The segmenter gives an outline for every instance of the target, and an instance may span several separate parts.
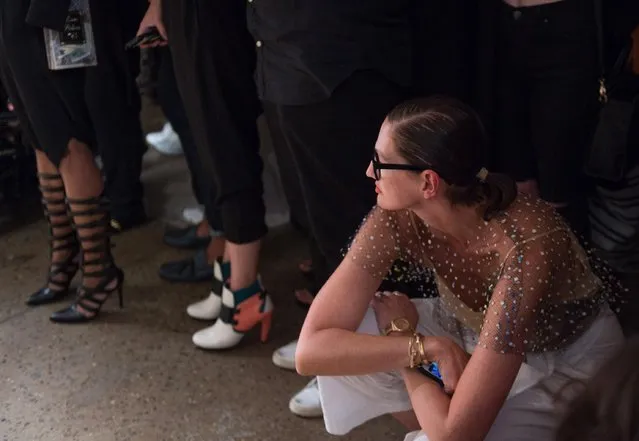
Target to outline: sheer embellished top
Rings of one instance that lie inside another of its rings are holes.
[[[385,278],[396,259],[407,263],[405,277],[422,276],[429,271],[434,275],[439,297],[438,319],[445,327],[467,328],[476,334],[480,346],[502,353],[520,353],[554,351],[563,348],[583,333],[596,317],[607,296],[603,281],[593,273],[589,257],[569,228],[547,203],[520,195],[508,209],[481,226],[476,240],[465,246],[453,241],[442,232],[428,226],[412,211],[386,211],[376,206],[366,218],[350,246],[347,256],[375,277]]]

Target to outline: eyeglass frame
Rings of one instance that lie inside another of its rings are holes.
[[[421,172],[429,169],[407,164],[388,163],[384,163],[380,162],[378,151],[374,151],[372,161],[373,174],[376,181],[381,179],[381,170],[401,170],[406,171]]]

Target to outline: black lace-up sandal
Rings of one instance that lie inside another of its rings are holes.
[[[38,174],[45,216],[48,222],[49,230],[50,268],[46,285],[30,296],[27,301],[27,305],[34,306],[46,304],[58,301],[69,295],[70,291],[70,285],[79,268],[80,253],[78,241],[66,205],[64,185],[60,174]],[[61,260],[57,257],[61,255],[65,256]]]
[[[115,264],[111,253],[108,208],[104,200],[100,198],[91,198],[87,199],[67,199],[69,213],[72,218],[83,253],[82,265],[83,277],[82,285],[78,289],[77,297],[74,303],[67,308],[53,314],[50,320],[60,323],[78,323],[90,321],[97,317],[103,305],[113,292],[118,292],[120,308],[123,308],[123,295],[124,273]]]

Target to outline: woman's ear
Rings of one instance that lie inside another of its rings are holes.
[[[440,180],[439,175],[431,170],[426,170],[421,173],[421,183],[422,187],[421,190],[425,199],[429,199],[433,198],[437,194],[440,184]]]

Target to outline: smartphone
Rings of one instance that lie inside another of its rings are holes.
[[[433,363],[423,364],[417,368],[419,372],[431,379],[437,383],[443,388],[444,384],[437,363]]]
[[[158,31],[156,27],[150,28],[142,34],[134,38],[125,44],[125,49],[128,50],[133,49],[145,44],[149,44],[160,40],[165,41]]]

